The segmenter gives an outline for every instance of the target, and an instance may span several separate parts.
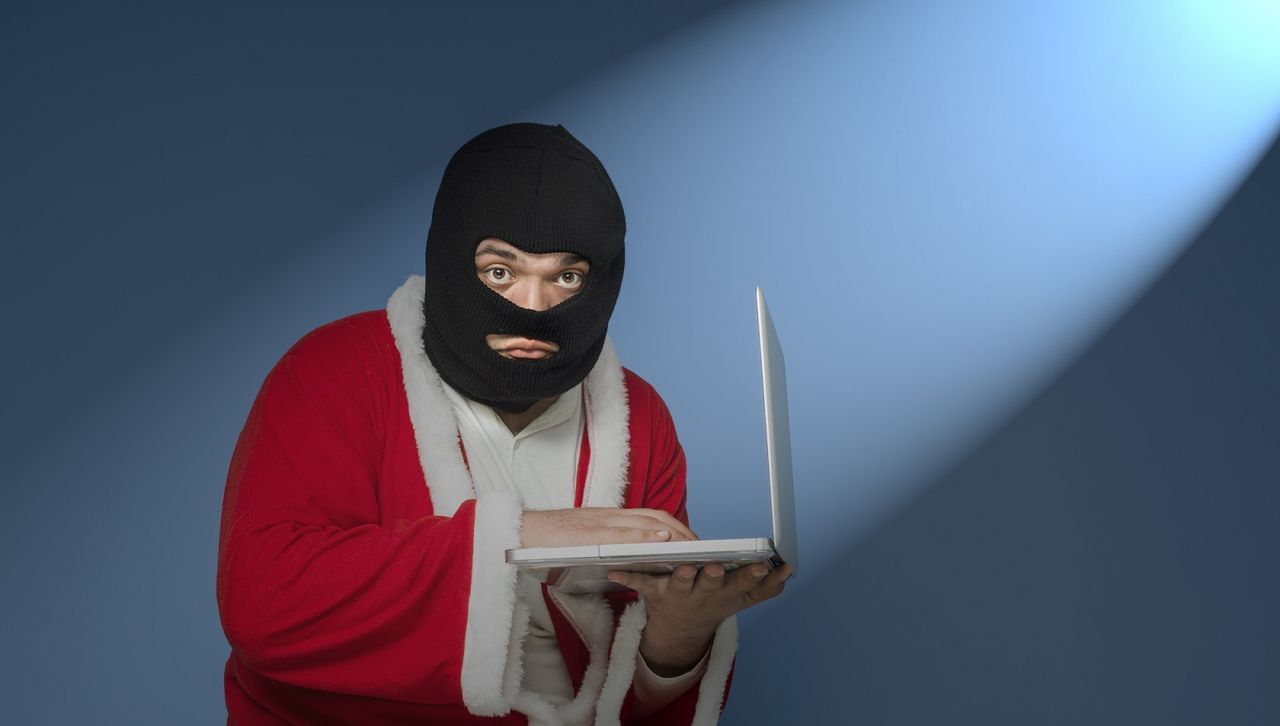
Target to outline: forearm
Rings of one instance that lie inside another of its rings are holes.
[[[686,673],[702,660],[708,649],[715,631],[715,626],[687,625],[679,626],[652,619],[647,624],[641,638],[639,652],[654,674],[664,678],[677,676]]]
[[[280,523],[268,526],[252,516],[240,520],[229,536],[219,570],[219,606],[227,635],[241,660],[260,674],[293,685],[411,701],[427,700],[456,689],[463,651],[442,644],[459,641],[468,624],[469,593],[488,579],[473,567],[474,529],[483,530],[487,507],[467,502],[453,517],[430,517],[385,528],[370,524],[348,529]]]

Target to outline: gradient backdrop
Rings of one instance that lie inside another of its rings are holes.
[[[752,536],[769,527],[752,288],[764,286],[786,348],[804,572],[781,599],[748,613],[727,723],[982,724],[1280,724],[1280,279],[1280,4],[1267,0],[1131,2],[690,2],[642,5],[577,2],[252,2],[7,3],[0,19],[0,211],[3,348],[0,719],[7,723],[213,724],[224,721],[220,676],[228,650],[213,601],[218,515],[227,461],[257,387],[278,356],[310,328],[358,310],[379,308],[407,275],[419,272],[433,194],[447,154],[480,129],[520,119],[564,124],[604,159],[629,211],[628,277],[611,332],[624,360],[664,393],[690,457],[690,508],[702,536]]]

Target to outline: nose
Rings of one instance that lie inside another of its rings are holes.
[[[522,280],[508,289],[507,299],[525,309],[536,311],[542,311],[551,308],[554,303],[548,291],[544,289],[544,286],[533,280]]]

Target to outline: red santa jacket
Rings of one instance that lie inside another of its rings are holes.
[[[517,595],[516,572],[504,562],[504,550],[519,546],[521,503],[511,492],[475,493],[465,462],[451,408],[420,342],[423,280],[414,276],[391,297],[387,310],[358,314],[321,327],[297,342],[267,376],[244,426],[231,463],[223,506],[217,587],[222,624],[232,648],[224,680],[230,723],[630,724],[630,686],[645,615],[643,600],[627,596],[572,596],[549,591],[547,602],[576,691],[574,701],[558,707],[520,687],[522,648],[530,611]],[[686,523],[684,458],[666,407],[651,386],[621,366],[608,343],[585,383],[585,431],[577,484],[577,506],[646,507],[666,510]],[[738,635],[732,617],[717,630],[702,682],[646,722],[715,724],[728,686]]]

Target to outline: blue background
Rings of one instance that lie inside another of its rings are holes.
[[[8,6],[0,30],[0,165],[5,401],[0,438],[3,710],[11,723],[221,723],[221,669],[227,653],[213,598],[219,508],[227,461],[258,384],[281,352],[312,327],[354,311],[380,307],[407,275],[419,272],[434,189],[447,154],[479,130],[516,119],[563,123],[605,161],[628,208],[628,276],[611,331],[624,360],[664,393],[690,457],[690,508],[702,536],[750,536],[768,529],[752,294],[763,285],[787,350],[804,572],[781,599],[749,612],[726,723],[775,723],[792,714],[827,723],[1280,723],[1280,492],[1280,285],[1280,146],[1280,9],[1272,2],[989,2],[697,3],[621,6],[587,3],[51,3]]]

